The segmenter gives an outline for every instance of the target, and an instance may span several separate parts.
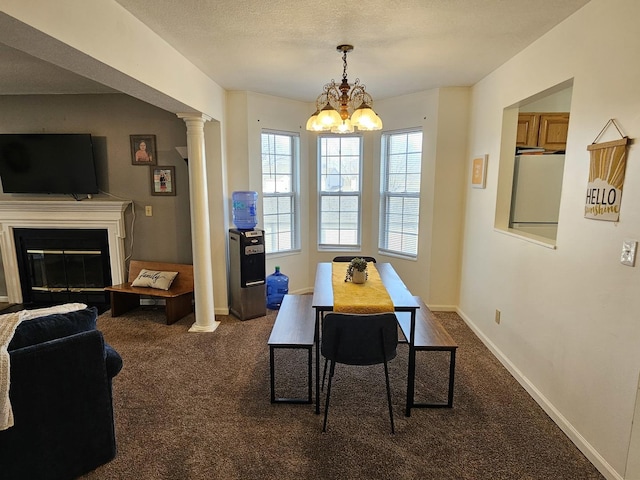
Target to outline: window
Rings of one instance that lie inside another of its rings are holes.
[[[351,248],[355,249],[360,247],[360,221],[361,187],[362,141],[360,136],[320,136],[319,141],[319,234],[319,248]]]
[[[261,136],[262,166],[263,220],[265,232],[265,253],[273,253],[291,251],[299,248],[298,217],[297,210],[297,168],[299,145],[299,137],[293,134],[269,132],[264,131]]]
[[[382,251],[413,257],[417,257],[418,244],[420,188],[422,149],[422,139],[423,135],[421,131],[409,131],[406,132],[383,134],[382,139],[381,180],[381,209],[379,247]]]

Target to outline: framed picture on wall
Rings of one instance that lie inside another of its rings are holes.
[[[130,135],[132,165],[157,165],[156,139],[155,135],[146,134],[144,135]]]
[[[164,195],[171,196],[176,196],[175,170],[175,166],[158,166],[150,168],[151,176],[151,195],[160,196]]]
[[[484,189],[486,186],[486,174],[488,155],[487,154],[483,155],[479,155],[474,157],[472,161],[472,167],[471,184],[473,188],[480,188]]]

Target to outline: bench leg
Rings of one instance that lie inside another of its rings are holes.
[[[447,407],[451,408],[453,405],[454,383],[455,369],[456,350],[451,350],[450,363],[449,379],[448,400]]]
[[[166,317],[166,325],[172,324],[194,311],[193,310],[193,303],[192,305],[193,294],[189,293],[173,298],[167,298],[165,307]]]
[[[275,368],[274,347],[272,346],[269,347],[270,353],[270,399],[271,403],[276,403],[275,390]]]
[[[110,291],[111,313],[112,317],[117,317],[131,310],[140,306],[140,295],[133,293],[127,293]]]
[[[318,414],[320,413],[320,381],[319,377],[320,367],[320,328],[321,318],[323,313],[318,309],[316,309],[315,318],[315,325],[314,340],[316,356],[315,361],[315,413]]]
[[[409,347],[408,364],[407,384],[406,407],[405,416],[410,418],[412,407],[416,405],[414,401],[415,387],[416,355],[415,344],[416,318],[416,311],[412,309],[410,320],[410,338],[408,340]]]
[[[415,408],[452,408],[453,404],[454,386],[455,365],[456,353],[456,349],[428,348],[418,348],[415,350],[428,351],[449,351],[450,355],[449,368],[449,377],[448,382],[447,403],[415,403],[413,398],[411,399],[412,407]]]
[[[270,345],[270,396],[271,403],[305,404],[309,404],[313,403],[312,396],[312,359],[313,345],[306,346],[280,346]],[[275,396],[275,357],[274,352],[275,348],[288,349],[307,349],[307,398],[284,398]]]

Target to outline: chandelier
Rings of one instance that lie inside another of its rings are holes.
[[[382,121],[372,109],[373,100],[370,94],[365,91],[365,87],[358,78],[352,85],[347,82],[347,54],[355,48],[351,45],[338,45],[337,51],[342,52],[343,66],[342,82],[338,86],[332,78],[330,83],[324,85],[323,92],[316,98],[316,110],[307,122],[306,129],[310,131],[330,131],[334,133],[353,133],[355,128],[362,131],[382,130]]]

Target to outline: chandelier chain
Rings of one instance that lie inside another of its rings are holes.
[[[346,49],[343,53],[343,78],[342,76],[343,81],[347,81],[347,52]]]

